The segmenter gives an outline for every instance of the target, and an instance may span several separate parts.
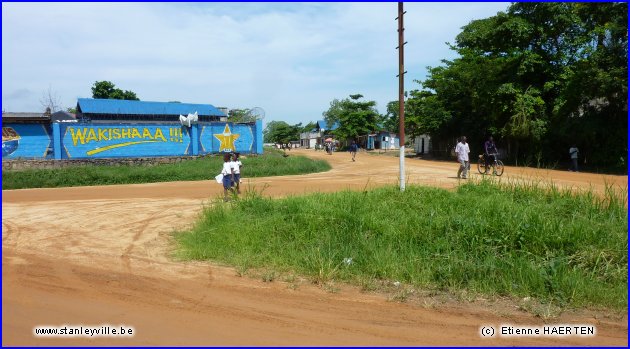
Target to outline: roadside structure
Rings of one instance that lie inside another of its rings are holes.
[[[72,159],[138,157],[193,156],[216,153],[232,152],[261,154],[263,150],[262,139],[262,120],[246,123],[234,123],[223,121],[226,115],[212,105],[172,102],[159,102],[80,98],[77,102],[77,111],[76,118],[71,113],[42,113],[3,113],[3,160],[16,159]],[[195,120],[185,123],[181,120]]]

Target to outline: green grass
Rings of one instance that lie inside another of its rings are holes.
[[[2,171],[2,189],[12,189],[81,186],[144,183],[175,181],[212,180],[221,170],[223,161],[221,156],[212,156],[184,161],[179,163],[148,166],[123,165],[117,166],[80,166],[55,169],[37,169],[18,171]],[[326,171],[332,167],[324,160],[313,160],[303,156],[291,155],[285,158],[281,152],[273,149],[265,149],[265,153],[261,156],[250,156],[242,159],[243,165],[242,174],[244,178],[302,174]]]
[[[262,268],[280,273],[296,273],[322,284],[337,280],[360,285],[396,281],[415,287],[441,291],[463,291],[494,296],[529,297],[563,307],[600,307],[619,310],[627,309],[627,211],[624,198],[609,191],[605,199],[589,193],[577,194],[537,185],[504,185],[484,181],[462,185],[455,191],[410,185],[402,195],[394,186],[366,192],[344,192],[272,199],[253,193],[229,204],[217,204],[206,208],[202,218],[191,231],[175,233],[180,248],[177,255],[184,259],[211,260],[238,266],[239,270]],[[352,258],[351,264],[343,263],[344,258]]]

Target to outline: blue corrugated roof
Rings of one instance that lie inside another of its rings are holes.
[[[324,120],[318,120],[317,122],[319,129],[325,130],[329,130],[327,126],[327,122]],[[339,124],[336,120],[335,122],[330,129],[331,130],[336,130],[339,126]]]
[[[82,112],[87,113],[109,114],[136,115],[184,115],[197,112],[199,116],[226,116],[225,114],[212,105],[208,104],[175,103],[165,102],[138,101],[128,100],[104,99],[78,98],[78,103]]]

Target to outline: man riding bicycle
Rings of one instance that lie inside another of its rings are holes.
[[[492,136],[490,136],[486,142],[484,144],[484,151],[485,169],[485,173],[487,173],[489,168],[489,165],[494,163],[495,159],[495,154],[499,153],[498,152],[497,150]]]

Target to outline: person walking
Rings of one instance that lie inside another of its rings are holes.
[[[349,148],[350,153],[352,157],[352,161],[355,162],[355,158],[357,153],[358,147],[358,146],[355,141],[352,141],[352,143]]]
[[[467,143],[467,138],[464,136],[462,136],[461,140],[456,146],[455,151],[457,155],[458,161],[460,165],[457,175],[458,178],[460,178],[467,179],[467,176],[470,162],[469,161],[469,153],[470,151],[469,146]]]
[[[570,147],[569,152],[572,163],[572,165],[569,171],[573,171],[578,172],[578,157],[579,151],[576,145],[574,144]]]
[[[223,175],[222,183],[224,188],[224,200],[225,202],[229,201],[228,195],[228,191],[232,189],[232,184],[234,180],[234,171],[233,166],[231,160],[231,155],[228,153],[224,155],[224,161],[222,170],[221,174]]]
[[[233,153],[232,156],[232,165],[234,172],[234,180],[233,184],[236,188],[237,194],[241,194],[240,190],[240,186],[241,172],[240,171],[243,166],[243,165],[239,158],[239,153]]]

